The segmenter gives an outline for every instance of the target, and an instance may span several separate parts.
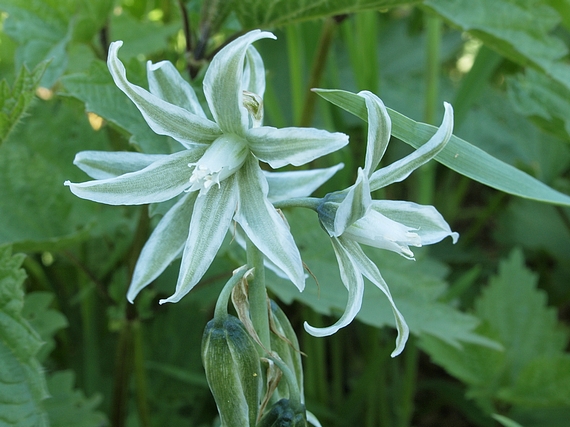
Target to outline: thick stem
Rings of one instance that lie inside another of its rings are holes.
[[[141,427],[150,427],[151,425],[149,408],[148,407],[148,392],[146,372],[144,364],[143,339],[142,328],[141,322],[138,319],[131,322],[131,326],[133,335],[133,353],[134,371],[136,390],[136,397],[139,420]]]
[[[411,423],[414,411],[414,399],[416,388],[418,365],[419,355],[419,351],[416,345],[414,338],[411,336],[407,343],[405,352],[402,354],[403,358],[403,370],[402,387],[399,411],[399,427],[407,427],[411,425]]]
[[[263,346],[268,350],[271,348],[270,343],[270,334],[268,312],[267,295],[265,281],[264,257],[260,250],[247,238],[247,257],[248,267],[254,269],[253,279],[249,281],[249,296],[250,314],[253,325]]]

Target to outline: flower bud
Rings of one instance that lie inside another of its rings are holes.
[[[272,406],[269,411],[265,414],[257,425],[257,427],[306,427],[307,425],[305,408],[303,404],[287,399],[281,399]]]
[[[216,403],[223,427],[254,427],[257,420],[262,383],[261,368],[258,354],[254,342],[239,319],[231,315],[217,316],[206,325],[202,343],[202,359],[208,383]]]

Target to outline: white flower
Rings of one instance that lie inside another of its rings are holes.
[[[156,278],[182,252],[181,266],[175,294],[160,302],[177,302],[197,284],[212,262],[232,222],[236,221],[250,240],[268,260],[279,267],[301,291],[304,287],[304,272],[299,252],[286,224],[269,200],[268,178],[284,182],[299,180],[311,188],[334,173],[333,168],[315,172],[313,185],[291,171],[278,178],[262,171],[259,165],[260,160],[275,168],[287,165],[301,165],[341,148],[349,142],[347,135],[309,128],[276,128],[260,126],[263,114],[262,98],[265,88],[265,72],[261,58],[251,44],[261,38],[276,38],[272,33],[254,30],[231,42],[214,57],[205,75],[203,86],[205,98],[215,121],[209,120],[202,109],[192,88],[169,62],[149,63],[147,68],[149,91],[130,83],[126,77],[126,69],[116,55],[123,42],[112,42],[109,51],[108,66],[116,85],[133,101],[151,128],[158,134],[170,136],[184,146],[184,150],[169,155],[154,155],[126,152],[83,152],[76,155],[75,164],[96,180],[83,183],[66,183],[74,194],[85,199],[113,205],[131,205],[161,202],[181,196],[161,220],[144,247],[136,266],[127,296],[131,302],[141,290]]]
[[[305,323],[305,330],[316,336],[326,336],[334,333],[351,322],[361,308],[364,289],[363,275],[381,289],[390,302],[395,317],[398,335],[393,357],[402,351],[409,335],[409,329],[402,315],[396,307],[388,287],[375,264],[364,253],[359,243],[374,247],[393,251],[409,259],[414,256],[410,246],[415,247],[436,243],[449,236],[456,242],[459,235],[451,231],[448,224],[433,206],[423,206],[411,202],[384,200],[372,200],[370,193],[392,183],[404,180],[411,172],[431,159],[444,148],[451,136],[453,127],[453,111],[450,104],[444,102],[445,112],[442,124],[430,140],[410,155],[388,166],[375,171],[387,147],[391,131],[391,121],[383,102],[372,93],[364,91],[358,94],[365,99],[368,116],[368,139],[364,169],[359,169],[356,183],[348,189],[326,196],[318,209],[319,219],[330,237],[341,272],[341,278],[349,293],[346,311],[334,325],[323,328],[316,328]]]

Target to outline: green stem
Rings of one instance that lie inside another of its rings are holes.
[[[149,408],[148,407],[148,392],[146,372],[144,364],[143,339],[142,328],[140,320],[134,320],[131,325],[133,336],[133,353],[134,371],[136,391],[136,397],[139,420],[141,427],[150,427],[151,425]]]
[[[399,427],[406,427],[410,426],[414,410],[414,398],[416,390],[417,374],[418,368],[419,352],[417,346],[413,337],[410,337],[406,345],[406,349],[403,353],[403,376],[401,396],[399,410]]]
[[[290,25],[286,27],[287,41],[288,57],[291,92],[292,100],[293,120],[296,125],[301,121],[301,113],[303,106],[303,97],[304,87],[302,74],[303,66],[302,58],[304,57],[302,45],[301,29],[299,25]]]
[[[260,250],[247,238],[247,260],[249,268],[255,268],[254,272],[253,279],[249,281],[249,294],[250,314],[252,322],[262,344],[267,350],[271,350],[270,341],[270,335],[268,311],[267,296],[265,281],[264,257]]]
[[[125,320],[121,329],[117,349],[113,394],[111,405],[111,425],[114,427],[121,427],[125,426],[126,417],[128,409],[128,392],[131,373],[132,372],[133,348],[132,344],[133,339],[130,321]]]

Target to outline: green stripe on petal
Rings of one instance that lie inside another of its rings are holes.
[[[391,121],[386,108],[380,98],[368,91],[362,91],[357,94],[365,99],[368,119],[368,128],[367,145],[364,171],[367,177],[370,177],[380,162],[386,150],[390,139],[391,129]]]
[[[248,112],[243,105],[243,84],[244,62],[249,46],[257,40],[265,38],[276,38],[272,33],[253,30],[231,42],[216,54],[209,66],[204,78],[203,85],[204,92],[211,112],[221,129],[226,133],[234,133],[243,137],[245,131],[249,126]]]
[[[147,63],[147,74],[150,93],[171,104],[181,107],[190,112],[206,119],[206,117],[194,90],[190,84],[183,78],[173,64],[168,61],[163,61],[153,64],[149,61]]]
[[[437,155],[446,145],[452,136],[453,126],[453,110],[450,104],[444,102],[445,111],[443,120],[441,125],[434,135],[430,139],[429,141],[407,156],[377,171],[371,176],[370,181],[371,190],[374,191],[392,183],[400,182],[407,178],[414,170],[426,163]]]
[[[171,262],[179,256],[183,249],[188,235],[189,225],[195,200],[198,193],[186,193],[166,214],[160,221],[144,246],[138,259],[127,295],[127,299],[132,303],[140,291],[159,276],[169,265]]]
[[[168,155],[158,154],[147,154],[135,152],[115,152],[93,151],[83,151],[76,154],[75,158],[73,163],[92,178],[97,179],[104,179],[116,177],[123,174],[137,171],[142,169],[161,159],[165,159]]]
[[[343,283],[348,290],[348,299],[345,311],[339,320],[332,325],[327,327],[319,328],[314,327],[305,322],[304,327],[307,332],[316,337],[322,337],[331,335],[352,322],[360,310],[362,303],[364,291],[364,283],[362,275],[350,254],[345,248],[341,240],[332,236],[331,240],[340,270],[341,279]]]
[[[126,77],[126,71],[124,66],[117,56],[118,50],[122,45],[122,41],[112,42],[109,48],[108,66],[115,83],[121,91],[125,93],[137,107],[152,130],[157,134],[170,136],[187,147],[197,144],[204,144],[212,141],[222,133],[216,124],[205,118],[192,113],[180,107],[165,101],[142,88],[129,82]]]
[[[264,126],[256,128],[249,129],[246,136],[251,150],[260,160],[269,164],[273,168],[279,168],[290,164],[296,166],[303,165],[318,158],[338,150],[348,144],[348,136],[341,133],[333,133],[323,130],[311,128],[298,128],[294,127],[278,129]]]
[[[261,98],[263,98],[265,90],[265,70],[263,61],[259,53],[252,45],[247,50],[243,79],[243,89],[256,94]]]
[[[268,184],[257,161],[253,156],[249,157],[240,170],[236,174],[239,184],[239,204],[235,218],[254,245],[271,261],[286,274],[289,279],[295,284],[300,291],[304,290],[305,278],[300,254],[287,224],[267,198],[268,190]]]
[[[221,182],[219,187],[215,186],[209,190],[207,194],[199,195],[195,202],[187,240],[184,248],[178,280],[175,293],[167,299],[159,300],[160,304],[177,302],[189,292],[201,279],[213,261],[221,245],[228,230],[238,202],[236,182],[234,175]]]
[[[271,172],[263,171],[269,185],[268,199],[273,203],[284,200],[301,197],[307,197],[327,181],[338,171],[344,167],[344,164],[340,163],[330,168],[307,170],[283,172]]]
[[[390,302],[395,319],[395,322],[398,333],[395,350],[390,354],[394,358],[402,352],[409,336],[409,328],[403,316],[397,308],[388,287],[376,265],[367,257],[358,244],[347,239],[340,238],[346,250],[350,253],[351,257],[356,264],[359,271],[363,274],[384,293]]]
[[[436,243],[449,236],[453,238],[453,243],[456,243],[459,237],[458,233],[452,232],[448,224],[440,213],[433,206],[427,205],[421,205],[411,202],[403,201],[381,200],[372,201],[371,209],[378,212],[384,216],[414,229],[414,232],[420,236],[422,245],[427,245]]]
[[[153,203],[165,201],[177,196],[190,186],[189,179],[191,175],[191,169],[187,164],[196,162],[200,156],[194,151],[185,150],[167,156],[136,172],[129,173],[113,178],[78,183],[64,182],[75,195],[81,198],[101,203],[113,205],[135,205]]]

